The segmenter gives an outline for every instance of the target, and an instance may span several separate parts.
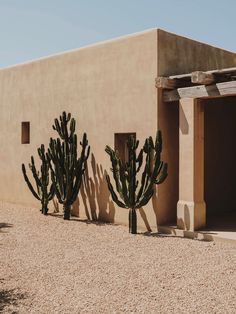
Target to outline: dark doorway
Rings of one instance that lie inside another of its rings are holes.
[[[222,98],[207,100],[204,103],[204,151],[204,195],[206,204],[207,226],[211,227],[214,226],[223,228],[232,227],[232,223],[236,228],[236,145],[235,141],[236,135],[236,97],[224,97]]]

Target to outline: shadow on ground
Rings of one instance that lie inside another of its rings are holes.
[[[26,295],[22,293],[17,292],[15,289],[11,289],[7,290],[0,290],[0,313],[3,313],[4,309],[10,306],[17,306],[18,302],[21,300],[26,298]],[[19,313],[18,311],[13,311],[10,313],[14,314]]]
[[[143,233],[139,233],[139,235],[150,237],[163,238],[177,238],[183,240],[195,240],[203,242],[203,241],[206,242],[212,241],[208,236],[208,238],[204,236],[204,234],[203,233],[203,238],[199,239],[194,236],[192,237],[184,236],[180,236],[173,233],[168,234],[164,233],[152,232],[145,232]]]
[[[150,232],[146,231],[148,232],[138,233],[138,234],[142,236],[150,237],[161,238],[180,238],[186,239],[188,238],[181,237],[177,235],[171,234],[167,234],[155,232]]]
[[[5,232],[3,231],[2,230],[2,229],[9,228],[13,227],[13,224],[5,223],[0,223],[0,232]]]
[[[119,225],[117,224],[106,222],[104,222],[99,220],[95,220],[83,219],[75,217],[70,218],[70,221],[74,221],[87,224],[93,224],[99,226],[104,226],[108,225],[117,226]],[[55,218],[63,219],[63,214],[52,213],[48,213],[48,216],[57,217]]]

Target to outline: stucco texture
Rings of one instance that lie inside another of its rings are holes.
[[[162,224],[176,219],[176,206],[178,198],[178,106],[164,104],[155,87],[155,78],[159,75],[176,74],[188,71],[222,67],[236,66],[235,54],[227,52],[156,29],[152,29],[147,31],[71,51],[0,70],[0,106],[1,110],[0,121],[0,200],[32,206],[39,205],[33,197],[24,182],[21,170],[21,162],[28,163],[32,154],[36,156],[36,149],[42,142],[47,146],[50,136],[57,136],[52,129],[53,119],[59,116],[63,110],[70,111],[77,122],[77,131],[79,139],[83,132],[87,132],[91,151],[87,176],[78,199],[73,207],[73,212],[81,217],[96,216],[103,220],[126,224],[128,212],[115,206],[110,197],[104,176],[105,170],[110,171],[109,157],[104,151],[105,145],[114,146],[114,133],[122,133],[135,132],[141,144],[148,135],[154,136],[158,127],[162,129],[164,146],[163,157],[169,164],[169,176],[165,183],[157,189],[157,194],[138,216],[139,227],[145,229],[155,229],[158,223]],[[30,121],[30,144],[21,144],[21,125],[23,121]]]
[[[156,29],[132,36],[96,45],[6,69],[0,70],[0,96],[1,112],[0,137],[1,145],[0,156],[1,164],[0,171],[1,179],[0,196],[2,200],[31,205],[38,205],[37,201],[33,197],[24,182],[21,171],[21,162],[29,162],[31,154],[36,155],[36,148],[42,143],[47,144],[50,136],[57,136],[52,129],[53,118],[58,117],[63,110],[71,113],[76,118],[78,137],[82,136],[83,131],[87,132],[88,137],[91,148],[91,155],[88,161],[89,167],[89,188],[84,189],[84,195],[76,203],[74,207],[74,213],[84,216],[84,210],[87,206],[89,214],[94,210],[101,219],[122,222],[127,222],[127,211],[123,209],[116,209],[109,196],[103,171],[111,169],[108,155],[104,151],[106,145],[114,146],[114,133],[135,132],[142,143],[146,136],[155,135],[157,124],[157,101],[154,81],[157,73],[156,42]],[[21,144],[21,121],[30,121],[30,144]],[[149,220],[153,220],[153,211],[149,208],[150,216]]]

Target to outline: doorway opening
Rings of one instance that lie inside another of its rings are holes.
[[[206,204],[206,217],[207,227],[215,230],[224,231],[236,231],[236,145],[235,141],[236,135],[236,97],[224,97],[220,98],[207,100],[204,103],[204,196]]]

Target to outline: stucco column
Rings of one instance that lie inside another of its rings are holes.
[[[179,228],[186,230],[193,231],[206,225],[206,208],[204,200],[204,114],[203,105],[199,100],[190,98],[180,99],[179,108],[179,200],[177,206],[177,224]]]

